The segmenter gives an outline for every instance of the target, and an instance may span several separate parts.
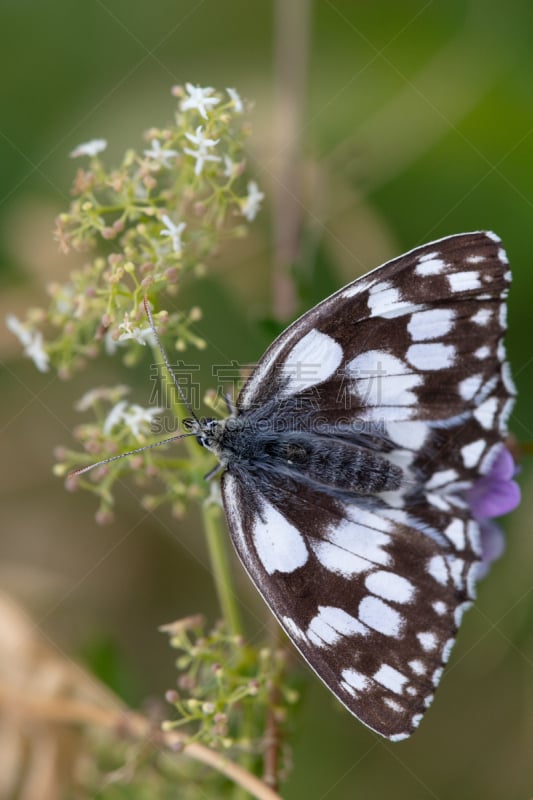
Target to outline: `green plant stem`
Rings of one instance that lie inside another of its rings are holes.
[[[233,590],[228,552],[227,547],[228,538],[222,524],[222,513],[220,507],[213,503],[204,503],[202,507],[202,518],[209,554],[212,573],[223,618],[229,630],[235,635],[242,635],[242,625]],[[184,438],[183,443],[187,449],[190,458],[198,458],[198,446],[194,437]],[[175,397],[172,404],[172,410],[177,419],[182,418],[184,410],[181,401]],[[154,357],[161,369],[165,371],[165,365],[161,353],[155,345],[152,350]],[[170,374],[167,379],[172,382]]]
[[[212,571],[218,598],[225,623],[232,634],[242,636],[242,626],[233,588],[227,546],[228,538],[222,524],[222,509],[214,503],[203,504],[202,514]]]

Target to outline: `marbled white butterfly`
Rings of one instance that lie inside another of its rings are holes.
[[[188,432],[218,457],[219,465],[208,477],[222,471],[222,495],[231,537],[245,569],[297,649],[342,704],[371,729],[394,741],[404,739],[417,727],[438,685],[464,611],[472,604],[481,550],[479,526],[468,503],[468,490],[489,471],[503,445],[515,392],[502,340],[506,325],[506,298],[510,276],[507,258],[496,234],[477,232],[448,237],[415,249],[387,263],[335,293],[290,325],[270,346],[243,387],[230,417],[224,420],[195,418],[183,421]]]

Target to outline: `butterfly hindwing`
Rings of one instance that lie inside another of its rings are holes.
[[[221,487],[232,539],[243,564],[277,618],[311,666],[344,705],[371,728],[392,739],[405,738],[415,729],[431,698],[452,645],[461,615],[474,596],[475,575],[480,555],[479,524],[472,518],[467,500],[469,489],[491,466],[502,445],[514,393],[502,340],[505,329],[505,301],[510,275],[504,250],[494,233],[469,233],[450,237],[413,250],[348,285],[294,322],[269,348],[246,383],[237,401],[236,421],[247,430],[247,457],[228,461]],[[347,444],[366,448],[402,468],[402,483],[374,493],[330,489],[303,471],[295,475],[293,463],[274,469],[259,452],[253,455],[255,431],[265,432],[298,445],[297,436],[316,435],[334,461]]]
[[[422,532],[389,518],[378,505],[372,510],[350,505],[300,486],[273,478],[262,483],[263,494],[245,475],[227,473],[222,477],[225,507],[237,551],[250,576],[290,638],[322,680],[352,713],[374,730],[396,741],[411,735],[431,701],[443,667],[448,659],[462,613],[470,604],[474,590],[469,572],[476,566],[469,551],[459,554],[449,551],[444,557],[440,545]],[[460,510],[447,516],[449,524],[468,525]]]

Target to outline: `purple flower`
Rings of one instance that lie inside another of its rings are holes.
[[[505,548],[504,534],[500,527],[489,520],[508,513],[519,505],[521,497],[519,486],[513,479],[517,471],[512,455],[506,447],[502,448],[487,475],[480,478],[474,485],[468,495],[469,504],[473,515],[480,524],[481,542],[481,562],[479,566],[478,578],[484,577],[487,573],[492,562],[501,556]]]

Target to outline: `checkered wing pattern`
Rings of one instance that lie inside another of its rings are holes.
[[[395,741],[411,735],[430,702],[451,650],[462,615],[473,599],[480,552],[480,531],[468,505],[468,490],[491,468],[505,438],[515,392],[503,346],[509,266],[499,238],[492,233],[478,232],[449,237],[413,250],[346,286],[293,323],[266,352],[238,397],[235,422],[253,444],[251,454],[227,459],[221,487],[231,536],[245,568],[296,647],[337,698],[368,727]],[[286,443],[284,465],[268,454],[278,454],[280,438]],[[297,465],[303,451],[307,460]],[[359,472],[352,465],[361,459]]]

